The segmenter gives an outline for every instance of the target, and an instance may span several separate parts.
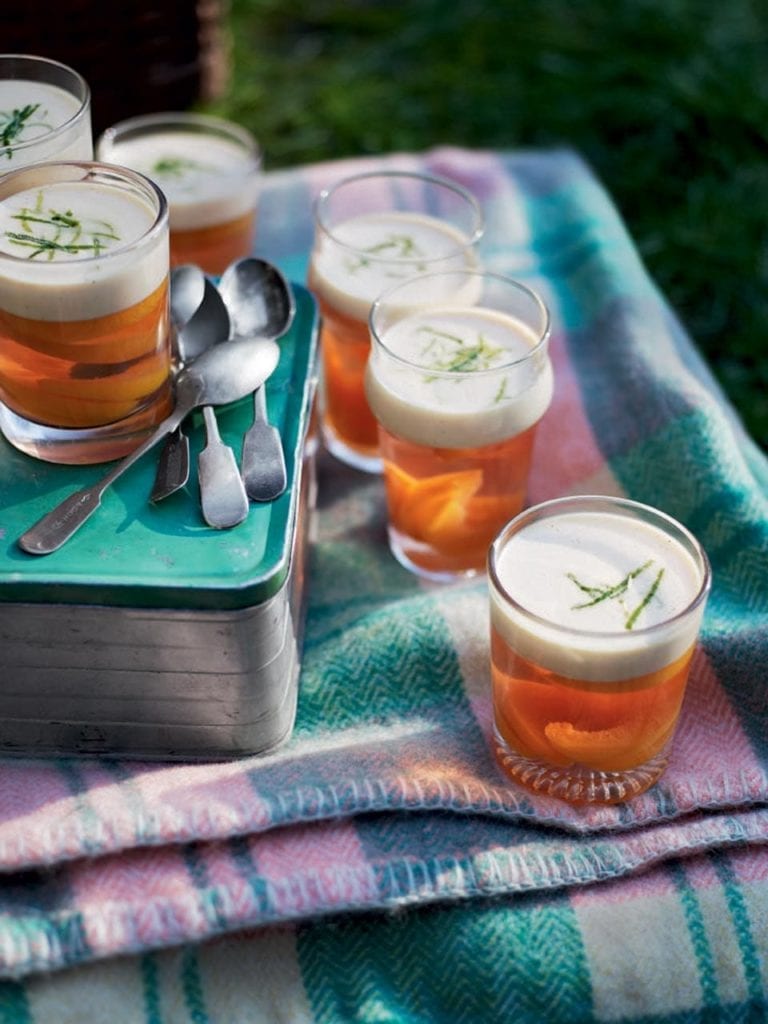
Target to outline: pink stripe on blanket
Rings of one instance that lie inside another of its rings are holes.
[[[470,152],[447,146],[433,149],[426,155],[425,168],[430,173],[456,181],[467,189],[482,203],[508,184],[508,180],[496,154],[479,151]]]
[[[547,500],[569,493],[578,493],[590,478],[607,468],[585,411],[577,378],[569,361],[563,334],[558,332],[551,337],[550,354],[553,365],[555,386],[552,404],[540,422],[537,432],[529,485],[529,494],[531,503]]]
[[[189,876],[181,847],[169,846],[151,850],[133,850],[93,863],[85,860],[70,867],[70,882],[74,896],[74,904],[79,908],[86,941],[93,954],[102,955],[138,948],[150,948],[156,944],[194,938],[208,933],[211,929],[206,911]]]
[[[751,847],[735,848],[728,851],[729,870],[737,882],[765,882],[768,878],[768,847]],[[727,884],[728,880],[718,868],[718,864],[711,856],[696,856],[682,861],[681,866],[689,882],[698,890],[717,887]]]
[[[674,880],[666,870],[652,869],[641,873],[624,875],[619,878],[583,886],[574,886],[569,893],[570,904],[575,908],[599,905],[608,905],[623,904],[628,906],[635,901],[643,901],[649,898],[673,895],[676,891]]]
[[[0,773],[0,845],[11,839],[13,832],[5,827],[9,822],[16,829],[20,820],[34,821],[37,816],[46,814],[49,807],[63,802],[72,802],[72,792],[63,773],[57,770],[55,764],[8,759],[3,761]]]
[[[741,848],[730,851],[730,864],[738,883],[759,883],[768,881],[768,846],[756,846],[758,847]]]
[[[721,799],[726,802],[738,793],[743,804],[744,793],[752,790],[756,799],[763,799],[765,780],[760,764],[742,728],[738,717],[703,650],[699,647],[694,655],[686,695],[665,781],[674,791],[678,786],[687,789],[692,787],[702,800]],[[733,776],[733,766],[739,766],[739,780],[732,779],[733,792],[727,791],[719,792],[726,774]]]
[[[243,821],[247,819],[250,829],[269,824],[271,814],[250,783],[248,771],[243,761],[217,764],[208,764],[148,767],[135,777],[134,786],[143,799],[147,810],[156,815],[161,832],[169,838],[194,836],[202,839],[229,834],[240,829]]]
[[[385,159],[368,157],[364,158],[352,158],[342,161],[332,161],[315,164],[305,170],[305,179],[311,194],[314,198],[323,190],[350,176],[371,171],[398,170],[421,173],[424,169],[423,161],[415,157],[394,155]]]
[[[259,873],[269,880],[281,912],[306,910],[314,905],[349,906],[362,905],[375,900],[377,891],[371,868],[352,821],[339,820],[275,830],[267,836],[252,836],[249,841],[249,848]]]
[[[125,763],[118,774],[104,762],[84,759],[73,766],[71,781],[58,762],[6,761],[0,774],[0,869],[17,868],[104,852],[140,843],[145,830],[150,842],[223,837],[240,831],[246,821],[250,830],[271,825],[271,812],[252,787],[244,762],[182,765]]]
[[[250,848],[259,872],[275,880],[293,875],[305,870],[319,870],[329,863],[342,864],[351,869],[364,867],[368,863],[357,832],[351,820],[338,820],[323,823],[319,829],[316,824],[300,825],[271,832],[268,837],[253,836],[250,841]]]
[[[7,760],[3,762],[0,778],[0,865],[3,869],[50,862],[61,858],[62,845],[74,854],[81,850],[82,816],[82,798],[73,792],[72,786],[56,761],[51,763]]]

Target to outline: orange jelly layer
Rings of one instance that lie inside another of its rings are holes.
[[[489,546],[503,525],[521,510],[524,504],[536,426],[514,437],[498,443],[477,448],[440,448],[413,444],[380,428],[379,433],[390,525],[398,534],[403,553],[415,564],[431,571],[457,571],[484,568]]]
[[[364,388],[364,376],[370,349],[370,337],[367,323],[341,314],[321,299],[318,302],[322,325],[321,336],[321,349],[323,368],[324,417],[327,423],[341,442],[350,448],[369,455],[377,454],[377,424],[368,404]]]
[[[89,320],[64,322],[41,321],[18,317],[0,310],[0,398],[12,410],[26,419],[61,428],[87,428],[121,421],[150,404],[161,403],[169,409],[171,394],[170,374],[171,358],[169,336],[168,279],[144,300],[125,310]]]
[[[172,229],[170,233],[170,258],[172,267],[189,263],[198,264],[207,274],[220,275],[231,262],[250,255],[255,231],[255,214],[250,211],[244,215],[233,220],[207,227],[187,230]]]
[[[531,760],[562,766],[578,763],[599,771],[622,771],[642,765],[662,750],[674,732],[685,690],[693,648],[659,671],[612,683],[583,682],[551,672],[515,654],[493,627],[491,633],[491,651],[494,715],[498,732],[511,749]]]

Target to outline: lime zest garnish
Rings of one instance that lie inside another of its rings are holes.
[[[0,119],[5,119],[0,128],[0,144],[9,160],[13,157],[13,149],[11,143],[18,138],[40,106],[39,102],[35,104],[28,104],[20,108],[15,108],[10,112],[0,112]],[[32,122],[48,128],[53,127],[43,122]]]
[[[63,212],[52,209],[46,212],[43,208],[43,193],[39,192],[34,207],[26,207],[11,217],[19,222],[24,231],[17,232],[6,231],[5,236],[12,244],[32,250],[27,258],[32,259],[43,254],[51,261],[57,252],[64,252],[71,255],[90,253],[97,256],[106,249],[108,241],[119,241],[120,237],[109,222],[98,219],[93,220],[92,227],[86,228],[70,209]],[[44,225],[51,229],[48,233],[36,231],[33,225]]]
[[[424,256],[413,236],[402,233],[391,233],[383,240],[362,249],[363,253],[370,254],[370,256],[360,255],[355,261],[349,260],[346,267],[350,273],[355,273],[359,270],[370,265],[372,261],[370,257],[379,257],[389,259],[395,259],[414,260]],[[420,262],[415,269],[426,270],[426,265]]]
[[[476,342],[470,342],[459,336],[429,325],[422,325],[417,331],[428,333],[429,339],[423,347],[420,354],[423,359],[429,358],[430,369],[444,373],[468,373],[492,368],[494,361],[505,352],[504,348],[493,345],[478,331]],[[437,377],[429,376],[425,380],[432,381]]]
[[[567,578],[576,584],[580,590],[589,595],[593,600],[572,606],[575,609],[590,607],[607,599],[612,599],[623,595],[626,591],[631,580],[639,575],[652,564],[652,560],[648,560],[644,564],[629,572],[617,584],[591,587],[579,581],[573,573],[566,573]]]
[[[625,621],[625,629],[630,630],[632,629],[638,617],[643,610],[651,601],[657,591],[664,573],[664,568],[662,567],[657,574],[651,586],[645,596]]]
[[[20,233],[6,232],[6,236],[14,243],[35,250],[27,257],[31,259],[42,253],[47,253],[50,260],[56,251],[66,252],[70,254],[76,254],[83,251],[92,251],[96,254],[100,253],[104,247],[97,238],[93,243],[85,244],[59,243],[55,240],[42,238]]]
[[[571,572],[566,573],[566,577],[591,599],[571,606],[573,610],[588,608],[607,600],[618,600],[623,604],[622,599],[628,589],[630,582],[640,575],[653,564],[654,559],[650,559],[627,574],[615,584],[604,584],[596,586],[591,586],[582,582]],[[625,629],[630,630],[634,627],[639,616],[653,598],[658,590],[665,570],[661,567],[649,589],[638,605],[632,611],[628,611],[624,607],[625,619]]]
[[[161,176],[179,178],[183,176],[186,171],[193,170],[206,170],[206,165],[188,158],[176,157],[163,157],[155,161],[151,169],[152,173]]]

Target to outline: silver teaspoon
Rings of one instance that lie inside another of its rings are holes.
[[[171,269],[169,285],[171,322],[174,329],[177,352],[184,362],[190,361],[178,349],[179,330],[186,325],[198,314],[204,298],[206,278],[201,269],[194,264],[186,264]],[[179,424],[167,437],[162,448],[150,497],[151,502],[159,501],[186,485],[190,471],[189,440],[183,429],[183,424]]]
[[[170,299],[171,317],[176,329],[176,345],[182,364],[186,366],[213,345],[227,340],[230,332],[229,316],[217,290],[197,265],[186,264],[172,269],[170,280]],[[189,475],[189,441],[180,424],[168,437],[162,447],[149,500],[153,503],[163,500],[186,485]]]
[[[295,300],[288,282],[276,267],[263,259],[248,257],[234,262],[222,273],[220,291],[228,310],[235,336],[247,336],[260,339],[278,339],[289,329],[295,314]],[[269,423],[263,386],[254,392],[254,416],[252,425],[243,436],[241,472],[248,498],[258,502],[269,502],[283,494],[287,484],[287,470],[280,431]]]
[[[173,411],[140,446],[113,467],[100,481],[72,493],[18,538],[18,546],[29,554],[42,555],[58,550],[83,525],[99,506],[105,490],[158,442],[174,429],[193,409],[207,405],[221,405],[240,400],[263,384],[276,367],[281,353],[275,342],[255,344],[244,338],[211,348],[179,373],[176,382],[176,405]]]

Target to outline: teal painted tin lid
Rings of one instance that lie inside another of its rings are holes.
[[[195,466],[204,438],[201,413],[195,413],[184,428],[190,438],[192,472],[187,487],[154,506],[149,501],[160,446],[147,454],[105,491],[100,508],[62,548],[46,556],[27,555],[16,545],[16,538],[70,493],[103,477],[106,464],[78,467],[49,464],[20,453],[0,436],[0,616],[3,603],[92,604],[150,608],[233,609],[254,607],[274,595],[288,579],[292,543],[296,525],[304,448],[316,380],[318,316],[314,298],[302,285],[292,284],[297,312],[290,330],[278,341],[281,351],[279,365],[265,385],[269,420],[281,430],[289,485],[283,495],[271,503],[251,504],[247,520],[231,530],[214,530],[202,520]],[[216,410],[220,432],[239,457],[243,434],[253,420],[253,405],[251,397]]]

